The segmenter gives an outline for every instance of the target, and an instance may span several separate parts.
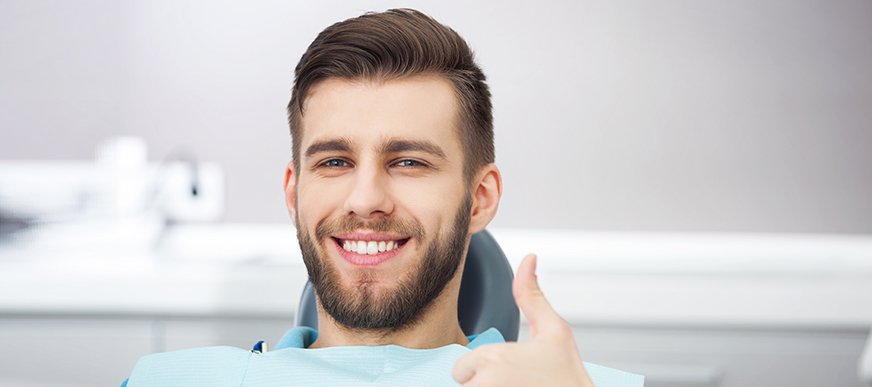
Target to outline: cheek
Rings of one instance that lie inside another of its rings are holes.
[[[297,202],[297,215],[301,223],[309,227],[314,227],[322,219],[329,217],[336,209],[341,207],[343,196],[340,190],[333,187],[325,187],[314,182],[305,182],[307,183],[298,185]]]
[[[456,184],[451,184],[452,183],[447,181],[440,184],[432,181],[419,184],[394,184],[392,188],[394,199],[398,209],[413,216],[422,223],[430,237],[435,237],[436,233],[444,234],[450,230],[455,214],[464,194],[462,187]]]

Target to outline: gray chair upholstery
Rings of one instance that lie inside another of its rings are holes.
[[[493,237],[485,230],[472,235],[462,279],[458,305],[458,317],[463,332],[467,335],[478,334],[491,327],[497,328],[507,341],[516,341],[518,337],[520,313],[512,294],[513,271],[506,257]],[[296,317],[296,325],[317,328],[317,311],[315,294],[311,282],[307,281],[300,300]]]

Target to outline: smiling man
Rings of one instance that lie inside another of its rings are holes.
[[[298,227],[298,235],[309,274],[319,299],[319,338],[313,346],[382,344],[388,342],[414,348],[429,348],[466,341],[456,316],[462,259],[471,233],[481,230],[494,215],[499,197],[500,177],[492,163],[475,169],[473,176],[463,178],[466,158],[457,128],[459,108],[452,83],[435,74],[379,74],[370,80],[334,76],[309,89],[302,111],[306,113],[297,121],[292,111],[292,121],[300,123],[300,158],[288,166],[286,181],[287,201]],[[301,70],[317,65],[303,59]],[[431,334],[421,335],[419,328],[430,330]],[[481,164],[480,156],[470,161]]]
[[[535,276],[535,256],[527,256],[519,268],[513,286],[514,297],[530,325],[531,341],[507,344],[495,329],[467,338],[458,323],[457,307],[464,262],[471,235],[484,229],[496,214],[501,194],[501,174],[495,165],[490,91],[467,43],[455,31],[414,10],[392,10],[382,13],[371,13],[332,25],[319,34],[299,61],[288,111],[293,145],[292,158],[284,173],[285,200],[296,227],[303,258],[318,299],[318,330],[298,326],[287,333],[273,352],[256,353],[224,347],[196,349],[147,356],[137,364],[129,383],[135,385],[357,385],[520,385],[639,386],[643,380],[638,376],[581,362],[570,327],[553,310],[540,291]]]

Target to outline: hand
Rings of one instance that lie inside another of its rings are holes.
[[[522,313],[526,316],[530,331],[530,340],[526,342],[484,345],[463,356],[454,366],[452,376],[456,381],[464,386],[593,386],[580,358],[570,326],[554,310],[544,296],[538,284],[535,272],[537,256],[528,254],[520,265],[513,283],[513,295]]]

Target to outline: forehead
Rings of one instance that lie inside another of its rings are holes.
[[[458,131],[459,108],[453,85],[447,80],[438,76],[423,75],[383,81],[355,80],[332,78],[320,82],[311,89],[305,101],[301,122],[303,127],[301,145],[303,149],[314,142],[332,138],[343,137],[358,145],[377,143],[390,138],[426,140],[451,148],[445,151],[459,151],[460,143]]]

